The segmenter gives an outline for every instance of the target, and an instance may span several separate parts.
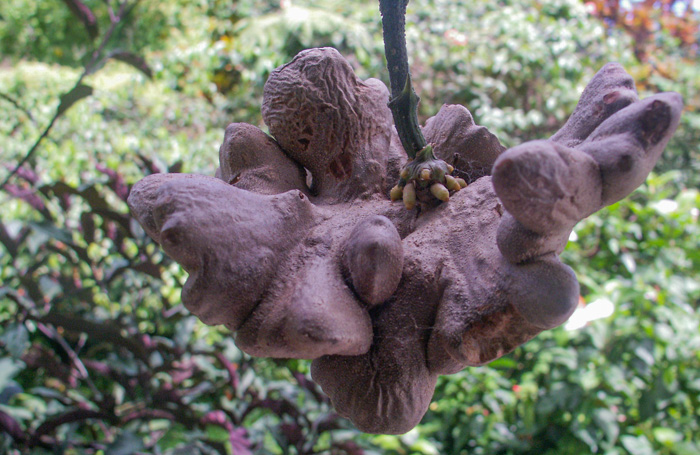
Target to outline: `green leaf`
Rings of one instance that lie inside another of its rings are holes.
[[[655,364],[655,360],[653,354],[644,346],[641,345],[634,349],[634,352],[638,358],[642,360],[646,364],[651,367]]]
[[[229,432],[224,428],[220,426],[216,425],[206,425],[206,432],[207,438],[213,441],[222,442],[229,442]]]
[[[181,444],[185,443],[189,440],[188,435],[189,437],[193,436],[192,433],[188,433],[186,429],[182,425],[178,424],[171,424],[170,427],[162,437],[158,441],[158,447],[163,450],[171,449],[176,447]]]
[[[2,342],[7,350],[15,359],[19,359],[29,346],[29,334],[24,324],[18,323],[14,323],[7,327],[0,337],[0,342]]]
[[[675,455],[697,455],[700,451],[700,446],[694,443],[685,441],[679,443],[673,448],[672,453]]]
[[[672,446],[678,441],[682,440],[682,435],[674,430],[669,428],[659,427],[655,427],[652,432],[655,440],[660,443],[668,447]]]
[[[516,361],[509,357],[500,357],[500,358],[493,361],[494,362],[489,363],[489,367],[494,368],[500,369],[504,369],[508,370],[517,368],[518,364]]]
[[[585,428],[579,428],[574,431],[574,434],[583,442],[589,447],[592,453],[598,453],[598,445],[595,439],[589,430]]]
[[[609,410],[604,408],[599,408],[594,411],[593,416],[593,420],[598,428],[600,428],[604,433],[607,441],[614,443],[619,435],[619,426],[616,414]]]
[[[646,437],[642,436],[634,436],[626,435],[621,437],[621,441],[624,448],[632,455],[654,455],[654,451],[652,446]]]
[[[141,438],[135,434],[127,431],[124,431],[119,434],[113,443],[109,444],[105,450],[105,455],[131,455],[145,449],[145,447]]]
[[[55,279],[45,275],[40,277],[39,276],[38,285],[39,283],[39,288],[45,299],[49,301],[63,292],[63,289],[60,283]]]
[[[81,99],[89,96],[93,93],[93,89],[89,86],[81,83],[76,85],[73,89],[61,96],[59,106],[58,105],[56,116],[59,117],[66,111],[75,103]]]
[[[627,253],[623,253],[621,256],[621,260],[626,269],[632,274],[634,274],[636,270],[636,263],[634,258],[631,254]]]
[[[419,439],[413,444],[412,444],[410,448],[413,453],[429,455],[438,455],[440,452],[434,444],[424,439]]]
[[[0,390],[4,389],[10,379],[12,379],[18,372],[22,370],[21,364],[10,358],[0,358]]]
[[[189,316],[179,321],[175,326],[175,333],[173,337],[173,340],[177,346],[184,349],[192,338],[192,334],[197,323],[197,318],[193,316]]]

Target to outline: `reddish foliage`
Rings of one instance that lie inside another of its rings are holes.
[[[636,57],[642,62],[647,62],[657,48],[656,40],[663,31],[678,39],[681,49],[687,53],[689,58],[697,54],[698,50],[697,36],[700,31],[700,20],[698,14],[692,10],[692,0],[645,0],[631,3],[618,0],[594,0],[585,2],[591,13],[602,20],[609,27],[621,27],[634,38],[634,49]]]

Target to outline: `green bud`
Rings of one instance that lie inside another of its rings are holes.
[[[449,191],[458,191],[462,188],[461,187],[459,183],[455,178],[450,175],[446,175],[445,178],[445,185]]]
[[[434,183],[430,188],[431,193],[438,199],[446,203],[449,199],[449,192],[447,188],[443,185],[439,183]],[[404,200],[405,202],[405,197]]]
[[[416,202],[416,195],[415,188],[413,183],[408,183],[403,190],[403,201],[405,206],[408,210],[412,210],[415,206]]]
[[[393,202],[401,199],[403,195],[403,190],[405,189],[401,186],[397,185],[391,189],[390,194],[391,201]]]

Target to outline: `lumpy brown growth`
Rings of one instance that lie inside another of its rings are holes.
[[[263,113],[273,138],[248,124],[229,125],[220,152],[220,178],[175,174],[151,175],[135,185],[128,201],[133,212],[148,234],[191,274],[183,291],[183,303],[207,324],[224,324],[234,332],[237,346],[255,356],[313,359],[312,374],[339,411],[363,431],[375,433],[405,433],[418,423],[428,408],[438,376],[495,360],[544,330],[561,324],[573,313],[580,290],[573,271],[557,258],[577,221],[624,197],[644,181],[678,124],[683,102],[677,94],[665,93],[639,101],[630,78],[618,64],[608,64],[592,79],[568,123],[550,139],[530,142],[507,150],[461,106],[445,106],[422,130],[437,154],[471,182],[443,204],[427,204],[412,212],[390,202],[387,190],[395,181],[397,169],[406,161],[390,122],[387,90],[378,80],[359,81],[339,52],[328,48],[305,51],[272,74],[265,90]],[[307,188],[303,167],[310,171],[314,189]]]
[[[289,63],[275,70],[265,84],[262,111],[263,119],[282,148],[295,160],[310,171],[313,177],[313,193],[335,196],[342,199],[349,199],[367,192],[379,191],[385,186],[386,154],[380,150],[389,148],[391,129],[391,116],[386,106],[389,99],[389,92],[379,80],[363,81],[357,78],[348,62],[333,47],[303,51]]]

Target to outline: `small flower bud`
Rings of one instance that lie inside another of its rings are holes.
[[[436,183],[431,186],[430,190],[433,195],[438,199],[446,203],[449,199],[449,192],[447,188],[443,185],[439,183]]]
[[[390,194],[390,198],[392,202],[396,201],[401,199],[403,194],[403,187],[397,185],[391,189]]]
[[[461,187],[459,183],[455,178],[450,175],[446,175],[445,178],[445,185],[449,191],[458,191],[462,188]]]
[[[412,210],[415,206],[416,202],[416,195],[415,188],[413,183],[408,183],[403,190],[403,201],[405,206],[408,210]]]

